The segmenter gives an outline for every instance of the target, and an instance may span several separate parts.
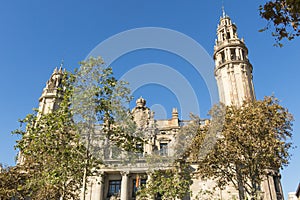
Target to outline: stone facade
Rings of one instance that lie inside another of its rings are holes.
[[[295,192],[292,192],[288,193],[288,200],[298,200],[298,199]]]
[[[288,193],[288,200],[300,200],[300,183],[299,183],[297,188],[296,191],[297,192],[292,192]]]
[[[85,199],[94,200],[110,200],[115,199],[128,200],[132,200],[136,199],[135,194],[137,188],[151,178],[148,173],[150,167],[143,157],[147,154],[151,154],[156,151],[161,156],[166,158],[173,154],[171,145],[175,140],[177,134],[181,127],[190,121],[179,120],[177,108],[172,109],[172,119],[155,120],[154,114],[146,105],[146,100],[141,97],[136,100],[136,105],[132,110],[132,114],[139,130],[146,131],[147,143],[141,145],[143,152],[139,156],[134,166],[126,165],[121,165],[119,157],[115,157],[110,153],[105,157],[106,163],[101,169],[101,175],[96,177],[90,177],[90,181],[88,187]],[[215,71],[215,75],[219,90],[220,101],[227,105],[235,105],[240,106],[244,100],[254,100],[255,96],[252,78],[252,66],[248,59],[248,50],[243,39],[238,38],[236,25],[232,23],[231,19],[224,14],[220,19],[217,30],[217,37],[214,49]],[[40,100],[39,109],[41,113],[51,112],[57,104],[57,89],[62,77],[62,69],[56,69],[47,83]],[[279,200],[283,199],[282,191],[280,183],[280,175],[275,171],[270,171],[269,176],[267,176],[261,187],[264,199],[269,200]],[[194,179],[191,188],[193,195],[184,199],[194,200],[197,194],[210,190],[215,184],[213,180],[205,181]],[[238,192],[229,184],[225,190],[217,190],[213,192],[214,199],[231,199],[238,198]],[[207,120],[202,120],[201,123],[206,124]],[[159,196],[148,199],[160,199]],[[161,167],[170,167],[162,164]],[[196,166],[190,166],[196,170]]]

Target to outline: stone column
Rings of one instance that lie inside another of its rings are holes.
[[[128,191],[129,187],[128,186],[129,173],[128,171],[124,171],[122,172],[121,173],[122,177],[121,188],[121,200],[128,200]]]
[[[95,200],[104,200],[104,179],[105,175],[103,171],[98,178],[97,176],[96,182],[95,185],[96,183],[95,191],[96,195],[95,193]]]
[[[241,60],[244,60],[244,57],[242,49],[241,48],[239,49],[240,51]]]
[[[147,173],[147,183],[149,181],[150,182],[152,178],[151,175],[151,171],[145,173]],[[155,195],[149,195],[148,198],[150,200],[154,200],[155,199]]]

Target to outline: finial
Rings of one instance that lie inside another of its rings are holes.
[[[136,103],[137,107],[144,107],[146,104],[146,100],[142,98],[142,95],[140,98],[136,100]]]
[[[57,68],[56,66],[53,72],[54,74],[57,73]]]
[[[222,15],[224,19],[226,15],[225,13],[224,4],[224,0],[222,0]]]
[[[172,113],[178,113],[178,112],[177,108],[173,108],[172,111]]]
[[[61,62],[59,70],[62,71],[62,68],[64,64],[64,59],[62,59]]]

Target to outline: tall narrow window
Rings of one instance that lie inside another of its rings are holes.
[[[138,144],[136,145],[137,155],[140,159],[141,158],[143,157],[143,144]]]
[[[229,30],[226,34],[226,39],[230,39],[231,37],[230,38],[230,33]]]
[[[221,52],[221,62],[224,63],[225,61],[225,56],[224,52]]]
[[[111,159],[120,159],[121,151],[119,147],[115,146],[111,146]]]
[[[236,60],[236,56],[235,49],[230,49],[230,52],[231,60]]]
[[[107,197],[116,196],[118,196],[120,192],[121,186],[121,180],[110,180],[109,182],[109,186],[108,193]]]
[[[161,156],[167,156],[168,154],[168,143],[165,142],[161,142],[160,145],[160,151],[159,151]]]

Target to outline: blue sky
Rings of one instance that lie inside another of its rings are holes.
[[[125,1],[119,0],[111,0],[107,1],[95,0],[81,1],[77,0],[49,1],[30,0],[26,1],[3,1],[0,8],[0,47],[1,69],[0,89],[1,93],[0,114],[0,162],[13,166],[16,153],[13,146],[18,138],[9,133],[19,126],[18,119],[22,118],[38,105],[38,99],[46,82],[55,67],[60,65],[62,59],[64,59],[64,66],[69,70],[73,70],[99,43],[116,34],[130,29],[146,27],[159,27],[171,29],[185,34],[197,42],[212,56],[217,24],[221,15],[221,0],[206,1],[192,0],[187,1],[171,0],[154,0],[150,1],[132,0]],[[244,38],[249,51],[249,59],[253,66],[254,83],[257,99],[261,99],[265,96],[274,94],[281,102],[295,117],[293,142],[299,146],[300,95],[299,90],[300,80],[298,76],[300,72],[299,66],[300,44],[300,39],[289,42],[282,48],[273,47],[274,40],[269,32],[263,33],[258,32],[266,23],[258,16],[258,6],[265,1],[251,0],[243,1],[233,0],[225,2],[225,11],[237,25],[239,36]],[[183,59],[170,53],[158,50],[145,49],[140,51],[134,51],[122,56],[112,64],[116,76],[120,76],[133,67],[147,63],[159,63],[173,67],[187,78],[192,86],[201,102],[200,116],[205,117],[209,107],[209,95],[202,80],[196,76],[192,67]],[[170,108],[179,106],[179,101],[168,87],[163,87],[156,84],[147,84],[135,91],[134,96],[144,96],[148,101],[148,106],[157,109],[157,113],[164,114],[164,108],[170,116]],[[299,148],[292,151],[293,156],[290,165],[282,170],[282,182],[285,194],[295,190],[299,181],[300,152]]]

